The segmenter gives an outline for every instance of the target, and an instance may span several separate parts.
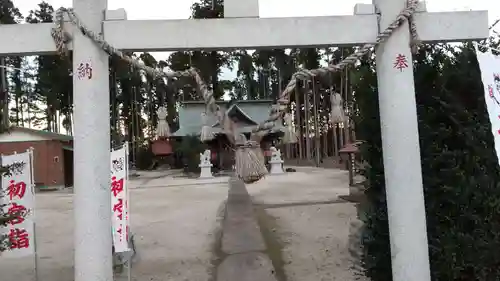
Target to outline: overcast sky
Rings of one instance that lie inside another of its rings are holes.
[[[259,0],[260,17],[314,16],[339,15],[347,15],[352,14],[355,3],[371,3],[371,0],[263,0]],[[190,7],[196,0],[108,0],[108,5],[109,9],[124,8],[127,12],[128,19],[134,20],[139,19],[187,19],[190,15]],[[427,6],[429,11],[483,10],[489,10],[489,16],[490,24],[500,17],[500,1],[496,0],[427,0]],[[30,10],[36,9],[41,0],[13,0],[14,4],[21,9],[22,15],[27,15]],[[71,7],[73,0],[45,0],[56,9],[60,7]],[[167,53],[153,53],[159,59],[164,59],[168,56]],[[500,31],[500,25],[499,23],[495,30]]]
[[[260,0],[259,3],[261,17],[304,16],[316,16],[333,15],[352,14],[353,7],[355,3],[371,3],[371,0],[265,0]],[[128,14],[128,19],[183,19],[189,17],[190,13],[190,7],[195,0],[108,0],[108,5],[110,9],[125,8]],[[496,0],[427,0],[427,4],[429,11],[478,10],[489,10],[491,22],[500,17],[500,1]],[[40,0],[13,0],[14,4],[22,10],[23,14],[27,14],[28,11],[36,8]],[[55,8],[72,6],[72,0],[45,0]]]

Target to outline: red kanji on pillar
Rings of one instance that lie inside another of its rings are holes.
[[[402,72],[403,70],[404,69],[408,67],[408,61],[405,55],[401,54],[398,54],[394,63],[394,67]]]

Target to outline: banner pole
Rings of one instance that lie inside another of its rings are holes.
[[[37,235],[36,227],[37,229],[36,222],[36,203],[35,196],[36,188],[34,178],[34,148],[32,147],[31,146],[28,150],[30,161],[30,181],[31,191],[33,195],[33,211],[32,209],[33,215],[32,214],[33,220],[33,226],[34,260],[34,280],[37,281],[39,280],[38,259]]]
[[[132,256],[133,255],[131,255],[127,262],[127,281],[131,281],[131,269],[132,261],[131,263]]]
[[[126,201],[127,223],[128,230],[127,237],[129,249],[131,253],[127,262],[127,281],[131,281],[131,276],[132,258],[134,253],[132,251],[135,250],[130,247],[131,237],[131,234],[132,236],[130,229],[131,229],[130,222],[130,207],[129,200],[130,202],[129,170],[129,143],[125,141],[125,166],[124,164],[126,171],[126,185],[127,187],[126,192],[126,197],[127,201]]]

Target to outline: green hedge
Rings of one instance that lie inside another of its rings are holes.
[[[423,50],[415,57],[415,78],[423,177],[431,266],[432,280],[468,280],[500,280],[500,255],[496,254],[500,246],[500,171],[494,149],[493,140],[484,102],[483,88],[474,52],[471,48],[463,48],[458,51],[450,48],[434,47]],[[370,166],[367,172],[367,201],[359,206],[360,217],[364,223],[361,234],[362,248],[361,262],[367,276],[373,281],[392,281],[388,225],[386,205],[376,81],[372,62],[366,62],[358,68],[360,79],[355,83],[356,95],[361,117],[357,120],[359,138],[367,141],[362,150],[363,156]]]

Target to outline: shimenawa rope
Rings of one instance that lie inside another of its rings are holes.
[[[379,34],[374,44],[366,44],[337,64],[312,70],[302,69],[296,72],[292,77],[277,101],[278,105],[271,109],[269,118],[253,129],[249,141],[243,134],[238,134],[232,130],[224,128],[226,134],[236,147],[235,157],[236,167],[236,175],[247,183],[255,182],[267,174],[263,155],[259,145],[262,135],[270,131],[283,116],[290,100],[290,95],[294,91],[297,80],[311,81],[314,76],[323,76],[335,72],[343,70],[346,66],[351,65],[368,53],[370,49],[386,41],[396,29],[406,21],[409,22],[412,39],[411,46],[414,53],[418,44],[418,37],[415,23],[411,18],[418,5],[418,0],[407,0],[407,6],[386,29]],[[86,27],[72,9],[61,8],[56,11],[55,20],[55,25],[51,33],[59,53],[64,56],[68,55],[67,43],[71,40],[71,36],[64,31],[64,14],[68,16],[69,21],[85,36],[102,48],[109,55],[119,57],[138,69],[144,70],[147,74],[156,78],[192,77],[196,84],[210,112],[216,115],[221,124],[226,124],[230,120],[225,120],[225,115],[216,103],[213,93],[207,86],[196,68],[191,68],[184,71],[166,72],[147,66],[142,62],[127,55],[107,43],[102,37]]]

